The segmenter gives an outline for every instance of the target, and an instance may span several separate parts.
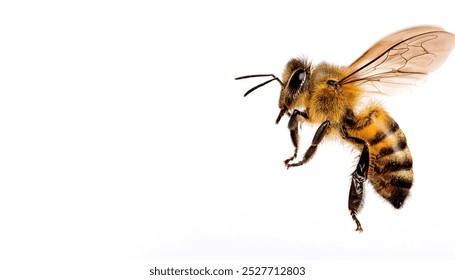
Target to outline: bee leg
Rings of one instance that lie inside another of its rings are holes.
[[[323,138],[326,134],[328,130],[330,123],[329,121],[324,121],[317,130],[313,138],[311,146],[306,151],[302,160],[298,162],[290,164],[288,162],[284,162],[287,167],[287,168],[294,167],[302,165],[310,160],[314,154],[317,148],[317,147],[322,140]],[[292,136],[292,131],[291,134]]]
[[[363,203],[363,183],[366,181],[368,172],[369,164],[369,152],[368,145],[365,143],[357,166],[355,170],[352,174],[351,186],[350,186],[348,206],[352,218],[357,225],[356,231],[362,232],[363,230],[359,221],[355,215],[360,211]]]
[[[293,145],[295,147],[294,152],[294,154],[289,158],[284,161],[285,165],[286,165],[291,161],[296,158],[297,154],[298,154],[299,142],[298,124],[297,115],[298,117],[300,111],[296,110],[294,110],[290,118],[288,123],[288,127]]]
[[[297,154],[298,154],[299,144],[299,138],[298,127],[299,123],[297,119],[297,116],[302,116],[306,119],[308,119],[308,114],[304,111],[302,112],[298,110],[294,110],[289,120],[288,125],[288,129],[290,130],[290,134],[292,142],[295,148],[293,156],[289,158],[284,161],[285,165],[286,165],[291,161],[296,158]]]

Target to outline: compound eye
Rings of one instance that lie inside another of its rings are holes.
[[[305,70],[303,69],[297,69],[292,75],[288,83],[288,88],[289,88],[294,91],[296,91],[306,82],[307,78],[307,74]]]

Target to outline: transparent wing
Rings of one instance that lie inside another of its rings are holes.
[[[339,83],[341,86],[347,84],[355,84],[359,85],[367,92],[390,94],[406,91],[425,79],[427,74],[437,69],[447,58],[455,44],[455,35],[449,33],[438,27],[428,26],[421,26],[408,29],[392,34],[378,42],[345,70],[347,74]]]

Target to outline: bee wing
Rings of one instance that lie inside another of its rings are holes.
[[[443,63],[450,53],[455,43],[455,35],[449,33],[438,27],[428,26],[421,26],[403,30],[386,37],[374,45],[358,59],[345,70],[347,74],[339,83],[340,85],[349,84],[356,84],[361,86],[365,91],[386,94],[392,94],[408,90],[426,78],[427,74],[435,70]]]

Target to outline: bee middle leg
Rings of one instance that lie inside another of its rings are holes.
[[[362,232],[363,230],[361,225],[356,215],[361,209],[363,202],[363,183],[366,181],[368,172],[369,164],[369,151],[368,146],[365,142],[359,161],[355,170],[352,174],[351,186],[350,186],[348,206],[352,218],[355,222],[357,226],[356,231]]]
[[[289,161],[295,158],[297,151],[298,147],[297,145],[296,150],[293,157],[288,160],[284,161],[287,168],[299,166],[304,164],[310,160],[314,154],[319,144],[322,140],[323,138],[326,134],[330,125],[330,121],[325,121],[320,125],[315,134],[313,138],[311,146],[308,148],[304,155],[303,159],[300,161],[295,163],[289,164]],[[292,130],[291,132],[291,138],[292,136]]]

